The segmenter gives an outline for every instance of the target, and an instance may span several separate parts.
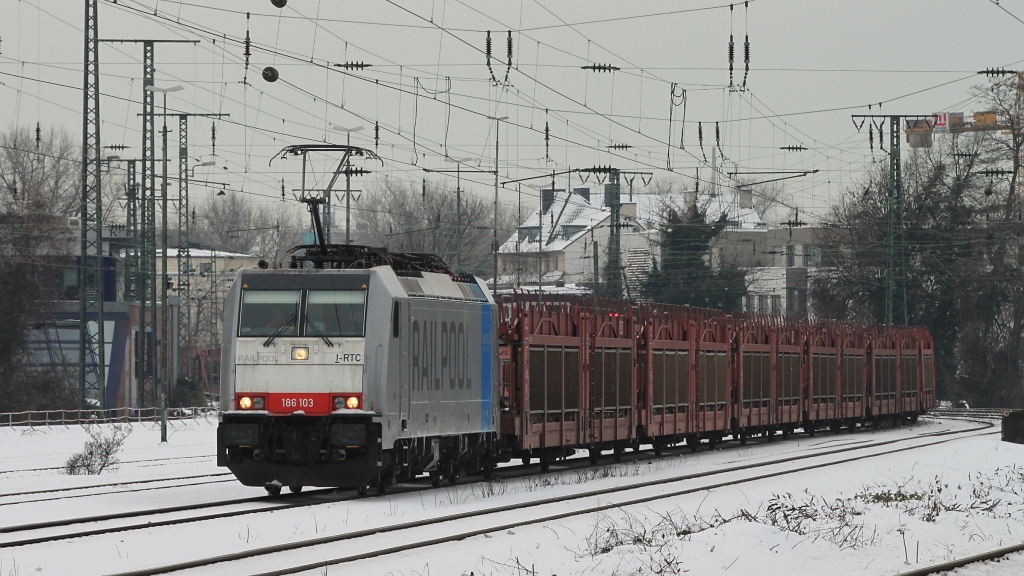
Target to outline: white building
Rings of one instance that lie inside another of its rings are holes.
[[[589,291],[595,276],[593,246],[597,244],[598,266],[602,271],[607,263],[611,219],[610,198],[592,197],[590,188],[577,188],[567,193],[564,189],[542,190],[542,208],[533,212],[499,248],[498,289],[537,287],[539,277],[542,286],[585,285]],[[620,219],[622,226],[620,237],[621,260],[626,280],[626,296],[635,295],[641,283],[651,268],[652,258],[659,258],[660,224],[667,209],[672,207],[681,208],[698,200],[706,210],[707,218],[716,220],[724,213],[729,223],[727,229],[752,231],[766,228],[748,202],[736,194],[700,196],[694,190],[678,194],[622,193],[620,201]]]

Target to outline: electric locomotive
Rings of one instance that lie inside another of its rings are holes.
[[[361,246],[324,244],[316,203],[311,203],[319,243],[294,248],[287,268],[239,270],[225,300],[221,392],[222,410],[218,433],[218,466],[227,466],[244,485],[263,486],[274,496],[286,485],[295,493],[304,486],[353,487],[364,493],[370,486],[382,491],[397,481],[427,472],[437,484],[443,476],[453,483],[464,473],[490,472],[497,452],[496,305],[480,279],[468,275],[454,276],[437,256],[405,254]]]

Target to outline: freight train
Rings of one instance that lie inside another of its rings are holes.
[[[694,451],[702,441],[712,447],[725,437],[780,436],[913,420],[935,405],[934,345],[927,330],[917,327],[869,326],[740,315],[675,306],[569,296],[511,294],[496,302],[478,277],[452,274],[440,259],[428,255],[395,253],[361,246],[327,244],[320,242],[295,248],[285,268],[240,269],[225,301],[221,389],[222,411],[217,433],[218,466],[226,466],[244,485],[263,486],[274,496],[286,485],[295,493],[305,486],[387,490],[394,483],[428,473],[433,483],[456,483],[463,474],[490,475],[497,464],[517,458],[546,468],[554,461],[586,449],[592,461],[649,443],[658,455],[666,446],[685,443]]]

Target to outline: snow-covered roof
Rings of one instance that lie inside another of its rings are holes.
[[[538,223],[538,209],[533,211],[499,249],[501,253],[559,252],[598,226],[606,226],[611,214],[610,207],[602,206],[599,198],[604,195],[592,192],[589,200],[576,192],[556,191],[553,201]],[[636,231],[654,230],[662,219],[666,204],[682,207],[693,200],[696,192],[691,191],[673,195],[644,193],[622,194],[622,223],[634,222]],[[738,195],[732,191],[719,194],[697,197],[709,221],[717,220],[724,212],[730,224],[729,229],[755,230],[765,227],[753,208],[741,208]],[[538,245],[538,240],[543,243],[542,249]],[[628,216],[635,213],[635,220]]]

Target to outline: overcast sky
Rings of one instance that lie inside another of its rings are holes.
[[[282,178],[288,191],[298,186],[298,161],[268,161],[285,144],[345,140],[334,128],[364,126],[351,143],[377,150],[385,164],[364,163],[378,175],[414,181],[446,178],[423,170],[453,168],[443,157],[470,158],[470,168],[493,170],[495,123],[486,116],[509,116],[499,127],[500,180],[524,178],[556,170],[604,165],[654,172],[656,178],[710,176],[709,162],[717,142],[727,160],[724,171],[821,170],[817,175],[787,181],[787,202],[818,215],[880,155],[852,125],[850,114],[878,112],[916,114],[978,110],[983,105],[971,99],[971,87],[988,81],[974,72],[989,67],[1021,67],[1024,0],[804,0],[752,0],[747,6],[706,0],[629,2],[582,0],[553,2],[444,0],[400,1],[289,0],[282,10],[265,0],[160,1],[100,0],[100,38],[195,39],[200,43],[156,45],[157,86],[184,86],[166,100],[169,112],[226,113],[231,117],[217,122],[216,159],[212,155],[210,118],[195,118],[189,124],[192,165],[213,159],[218,166],[197,168],[196,179],[224,183],[258,201],[279,201]],[[0,126],[61,126],[80,137],[84,7],[80,0],[0,0]],[[142,44],[101,45],[102,143],[128,145],[121,157],[141,155]],[[463,174],[473,192],[490,198],[494,190],[489,174]],[[736,58],[731,91],[727,53],[730,32],[735,36]],[[248,31],[253,44],[247,72],[240,43]],[[281,79],[271,84],[261,78],[261,69],[273,65]],[[744,74],[743,36],[750,36],[750,72]],[[334,64],[363,61],[373,67],[345,71]],[[487,29],[494,40],[490,70],[484,50]],[[593,64],[619,67],[615,72],[586,71],[580,67]],[[507,31],[513,36],[513,67],[507,68]],[[516,202],[515,184],[501,194],[502,201]],[[524,201],[536,202],[536,191],[524,187]],[[778,150],[789,145],[809,148],[801,153]],[[629,150],[608,151],[609,144],[629,144]],[[703,153],[698,139],[698,121],[703,126]],[[380,142],[374,142],[374,123],[380,124]],[[550,145],[545,147],[545,124],[550,129]],[[330,157],[315,165],[322,173]]]

